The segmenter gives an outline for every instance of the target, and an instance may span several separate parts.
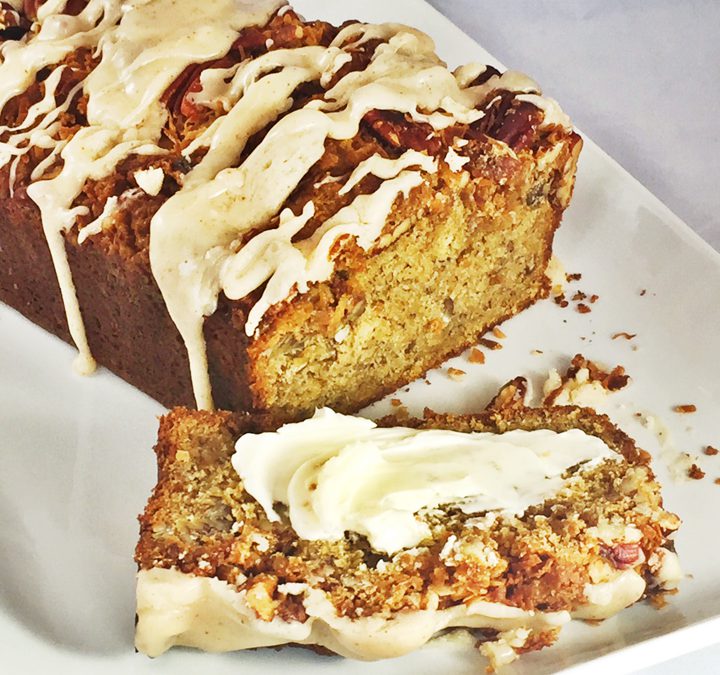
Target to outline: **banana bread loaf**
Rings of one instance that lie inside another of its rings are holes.
[[[261,421],[234,414],[174,410],[161,421],[157,447],[159,480],[141,520],[141,536],[136,552],[138,567],[136,647],[154,657],[175,644],[220,651],[295,643],[319,646],[349,657],[371,659],[398,656],[422,645],[438,631],[458,625],[475,629],[483,651],[496,667],[518,653],[552,644],[562,625],[572,618],[602,620],[644,597],[674,589],[680,573],[670,537],[680,520],[663,509],[660,490],[650,468],[648,455],[605,417],[583,407],[526,408],[523,379],[507,384],[485,413],[467,416],[426,414],[423,420],[371,422],[322,410],[311,419],[270,432]]]
[[[324,405],[351,412],[418,376],[476,341],[479,334],[547,294],[546,270],[555,231],[571,195],[581,140],[555,102],[541,96],[536,83],[520,74],[472,64],[450,72],[435,53],[430,37],[402,25],[349,23],[341,27],[300,19],[283,1],[187,0],[38,0],[2,3],[0,31],[0,300],[79,348],[79,369],[91,372],[96,360],[164,404],[275,412],[289,419]]]

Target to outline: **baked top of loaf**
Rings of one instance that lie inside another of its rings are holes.
[[[439,630],[457,625],[479,629],[485,652],[497,666],[505,655],[550,645],[569,618],[604,619],[643,597],[673,589],[679,576],[670,536],[680,520],[663,509],[659,487],[649,466],[649,456],[605,417],[583,407],[526,408],[523,401],[525,382],[519,379],[506,386],[486,411],[476,415],[439,415],[428,412],[424,419],[371,421],[322,413],[313,419],[268,433],[264,421],[230,414],[174,410],[162,420],[157,447],[159,480],[143,516],[136,558],[139,566],[137,648],[154,656],[176,644],[218,651],[293,643],[316,645],[347,656],[369,659],[397,656],[421,645]]]
[[[371,253],[403,234],[385,230],[388,213],[431,175],[467,175],[470,180],[486,180],[475,167],[492,157],[501,181],[504,166],[523,154],[549,159],[559,140],[571,134],[570,123],[554,101],[540,96],[536,83],[520,74],[472,64],[451,73],[435,53],[431,38],[407,26],[350,23],[340,27],[301,19],[281,0],[238,3],[233,0],[130,0],[53,0],[24,4],[25,14],[12,3],[3,10],[13,26],[0,32],[0,189],[28,198],[39,208],[64,300],[70,331],[88,369],[93,364],[66,256],[65,241],[118,252],[153,275],[187,347],[198,406],[212,407],[202,330],[204,318],[215,310],[220,296],[248,304],[244,332],[255,336],[278,306],[332,275],[338,257]]]

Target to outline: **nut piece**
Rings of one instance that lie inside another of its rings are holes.
[[[688,470],[688,477],[694,480],[700,480],[704,478],[706,474],[697,464],[693,464]]]
[[[476,348],[472,348],[469,355],[468,359],[471,363],[480,364],[485,364],[485,357],[484,353],[480,350]]]
[[[637,562],[640,556],[640,546],[636,543],[623,543],[610,547],[604,547],[603,554],[617,569],[625,569],[630,567]]]

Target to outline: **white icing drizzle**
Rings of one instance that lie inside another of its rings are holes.
[[[384,158],[376,154],[360,163],[340,190],[338,194],[343,195],[348,193],[366,177],[372,175],[386,180],[397,177],[400,172],[411,167],[417,167],[428,173],[434,173],[437,169],[437,162],[431,157],[423,153],[413,150],[408,150],[396,160]]]
[[[16,127],[0,126],[0,134],[11,132],[6,142],[0,142],[0,167],[11,161],[10,178],[10,192],[12,197],[14,190],[16,171],[20,158],[34,147],[50,149],[52,153],[35,168],[31,176],[32,181],[40,178],[55,159],[59,151],[57,147],[61,142],[64,148],[65,142],[58,140],[55,136],[59,128],[58,118],[68,107],[80,89],[80,85],[76,85],[69,93],[64,103],[58,106],[56,102],[56,91],[66,67],[62,66],[53,71],[45,82],[45,91],[42,99],[30,107],[23,121]]]
[[[352,238],[366,250],[379,238],[395,200],[422,184],[428,174],[438,170],[436,160],[412,150],[395,160],[374,156],[353,171],[342,190],[344,195],[371,173],[383,181],[376,193],[360,196],[328,220],[306,241],[292,242],[292,238],[313,217],[313,204],[307,204],[300,215],[280,212],[284,202],[323,154],[327,139],[346,140],[356,136],[363,116],[374,109],[398,111],[440,130],[456,123],[472,123],[486,114],[477,108],[493,89],[506,89],[534,96],[551,124],[564,122],[555,104],[536,97],[537,85],[527,77],[510,71],[479,86],[470,86],[485,66],[471,65],[450,74],[427,34],[396,24],[371,25],[358,23],[345,27],[328,48],[317,46],[277,50],[228,68],[209,68],[200,75],[200,91],[189,94],[189,101],[224,112],[184,150],[187,157],[206,151],[176,194],[165,202],[151,222],[150,263],[170,314],[186,344],[197,405],[207,409],[213,405],[202,329],[204,318],[214,312],[220,291],[235,300],[268,282],[247,320],[246,333],[253,336],[269,308],[331,276],[338,238]],[[266,24],[274,13],[286,11],[285,0],[90,0],[77,17],[63,15],[65,0],[49,0],[40,7],[34,33],[25,40],[2,45],[0,108],[31,85],[40,69],[57,64],[79,47],[91,48],[100,56],[99,64],[61,105],[55,99],[63,68],[56,68],[46,80],[44,96],[18,125],[0,148],[0,165],[17,159],[31,146],[49,149],[49,156],[34,169],[28,195],[38,204],[72,333],[84,371],[93,366],[62,237],[88,209],[71,207],[87,180],[104,178],[129,155],[162,153],[158,144],[168,113],[162,95],[188,65],[210,62],[225,55],[243,27]],[[88,97],[88,125],[69,140],[58,140],[59,116],[82,86]],[[373,39],[380,42],[368,67],[336,79],[337,72],[352,59],[350,51]],[[304,83],[314,81],[330,90],[303,108],[290,113],[293,92]],[[111,201],[80,234],[83,241],[100,231],[116,203]],[[236,166],[250,137],[269,126],[271,131],[240,166]],[[159,194],[160,177],[155,170],[136,179],[147,194]],[[249,232],[275,221],[279,226],[239,246]],[[65,164],[53,180],[39,180],[59,156]]]
[[[460,156],[454,148],[449,148],[445,157],[445,161],[452,171],[457,173],[463,170],[463,167],[470,161],[470,157]]]
[[[194,577],[174,569],[140,570],[137,579],[137,623],[135,644],[138,650],[150,656],[158,656],[176,644],[217,652],[273,646],[289,643],[319,645],[346,657],[367,660],[398,657],[422,646],[439,631],[456,626],[493,629],[503,631],[519,628],[539,632],[560,627],[571,620],[567,611],[550,612],[528,611],[506,605],[479,600],[439,610],[437,596],[427,609],[399,612],[389,617],[377,615],[352,619],[340,616],[324,592],[305,584],[288,584],[284,592],[301,597],[308,617],[304,622],[284,621],[277,617],[269,621],[261,620],[247,601],[247,592],[237,590],[226,582],[213,578]]]
[[[272,14],[284,4],[283,0],[265,0],[258,2],[247,0],[216,0],[192,3],[191,8],[186,0],[132,0],[124,9],[120,24],[101,37],[102,60],[87,79],[86,88],[89,93],[88,116],[92,123],[121,129],[135,127],[146,138],[156,138],[168,114],[161,100],[162,95],[187,65],[209,61],[226,53],[242,28],[266,22]]]
[[[226,113],[230,110],[235,101],[231,101],[228,94],[230,94],[228,83],[235,75],[242,64],[239,63],[227,68],[208,68],[202,71],[200,78],[201,89],[197,92],[190,92],[187,97],[191,102],[197,105],[203,105],[210,108],[220,105]]]
[[[314,203],[308,202],[299,216],[295,216],[289,209],[282,211],[278,228],[264,231],[252,239],[233,256],[226,259],[221,270],[221,285],[232,299],[239,299],[253,291],[272,277],[265,290],[261,299],[252,310],[248,322],[247,334],[252,334],[264,312],[273,304],[282,300],[287,296],[287,289],[298,283],[300,293],[307,290],[307,280],[297,280],[293,273],[296,269],[304,267],[306,261],[301,251],[292,244],[291,240],[307,223],[315,214]],[[297,259],[297,265],[286,264]]]
[[[113,26],[120,17],[122,3],[118,0],[90,0],[81,13],[74,17],[58,13],[64,8],[65,2],[55,1],[46,2],[39,8],[37,24],[40,30],[27,42],[8,42],[3,52],[4,59],[0,67],[0,80],[2,87],[0,94],[0,111],[10,99],[22,93],[33,83],[38,72],[46,67],[60,62],[73,51],[82,47],[92,48],[96,46],[101,35]]]
[[[272,522],[281,519],[274,507],[276,501],[287,505],[290,522],[298,536],[307,540],[340,540],[349,530],[366,536],[375,550],[391,554],[415,546],[430,535],[429,526],[418,514],[445,504],[469,514],[496,511],[503,515],[522,515],[529,506],[541,503],[569,485],[563,475],[567,469],[583,464],[583,470],[605,461],[621,458],[601,440],[576,429],[560,433],[548,430],[512,431],[501,434],[377,427],[373,421],[339,414],[323,408],[310,420],[281,427],[277,432],[244,435],[237,441],[232,463],[243,481],[244,489],[258,501]]]
[[[163,169],[159,167],[155,167],[137,171],[134,173],[134,177],[139,187],[147,194],[153,196],[157,196],[160,192],[162,188],[165,176]]]
[[[40,209],[43,227],[54,265],[67,315],[69,331],[79,351],[75,369],[82,374],[88,374],[96,368],[88,342],[66,252],[63,234],[73,226],[77,216],[87,214],[87,207],[70,207],[88,179],[98,179],[108,175],[119,162],[130,154],[155,154],[161,151],[156,146],[138,141],[123,141],[123,132],[94,127],[87,127],[78,131],[62,150],[61,155],[65,162],[62,170],[54,179],[35,182],[28,187],[27,192]]]
[[[65,66],[60,66],[52,71],[45,81],[45,90],[43,98],[29,108],[24,119],[16,127],[0,126],[0,135],[11,130],[17,135],[17,132],[24,130],[33,125],[41,116],[46,114],[56,108],[55,93],[62,75],[66,68]],[[17,146],[18,142],[15,137],[11,137],[12,144]]]
[[[106,222],[110,219],[110,217],[116,210],[118,199],[116,196],[111,196],[106,202],[100,215],[95,219],[80,229],[78,233],[78,243],[83,244],[86,239],[91,236],[97,234],[103,230]]]

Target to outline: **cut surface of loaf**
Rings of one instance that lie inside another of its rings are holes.
[[[352,658],[375,659],[399,656],[421,646],[442,629],[461,626],[475,630],[483,652],[496,667],[519,653],[550,645],[570,618],[601,620],[642,599],[673,590],[681,576],[670,538],[680,519],[663,509],[660,489],[649,466],[649,456],[605,417],[583,407],[526,408],[523,402],[524,380],[508,384],[484,413],[462,416],[427,413],[424,419],[367,421],[322,410],[312,419],[273,431],[264,422],[235,414],[174,410],[162,419],[156,449],[160,478],[143,516],[136,556],[138,566],[136,647],[154,657],[176,644],[221,651],[287,644],[313,645]]]
[[[81,368],[91,370],[96,360],[165,404],[272,412],[297,419],[324,405],[351,412],[415,378],[476,341],[484,331],[547,294],[546,270],[555,231],[570,200],[581,140],[555,102],[542,96],[535,82],[520,74],[472,64],[450,73],[425,34],[405,26],[303,21],[281,0],[239,4],[230,0],[123,2],[117,0],[24,3],[25,11],[7,8],[14,23],[0,35],[0,299],[79,348]]]

